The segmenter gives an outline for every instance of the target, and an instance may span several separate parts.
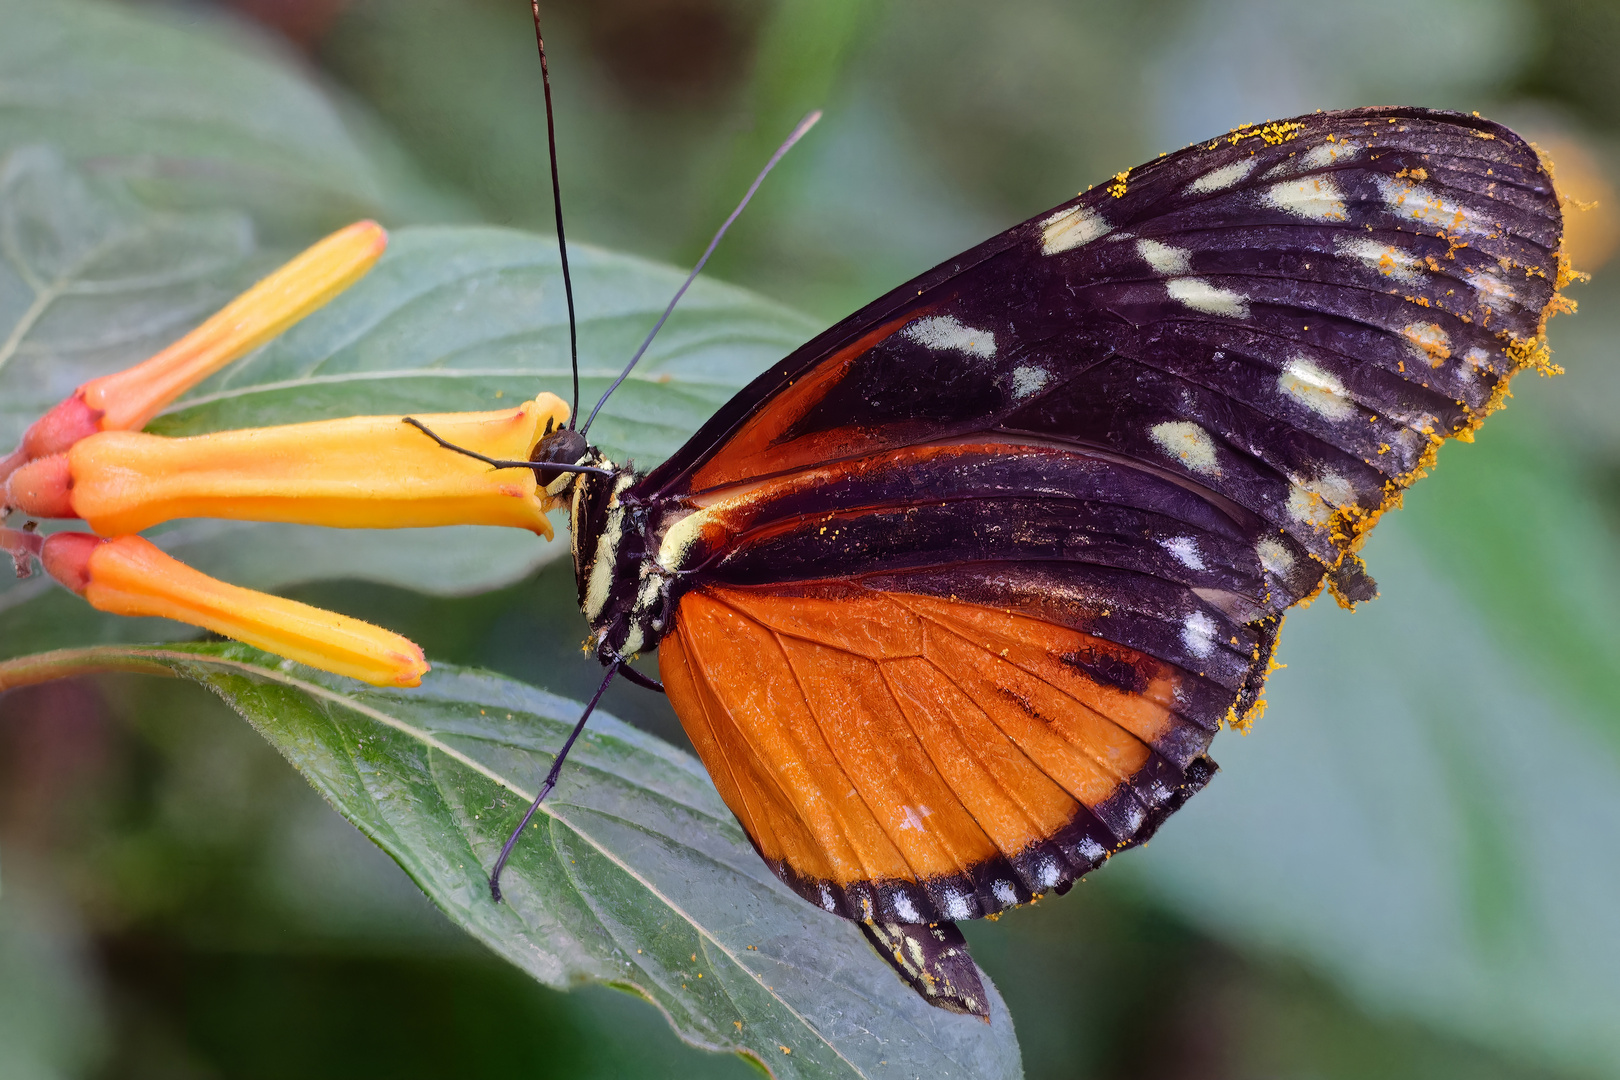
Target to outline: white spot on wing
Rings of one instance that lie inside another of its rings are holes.
[[[1106,849],[1099,843],[1090,837],[1085,837],[1078,843],[1078,848],[1082,856],[1094,864],[1102,861],[1108,854]],[[1178,680],[1177,686],[1181,685]]]
[[[822,907],[829,912],[837,913],[837,907],[836,901],[827,884],[822,883],[819,888],[821,904]]]
[[[1166,285],[1171,297],[1193,309],[1236,318],[1247,318],[1249,314],[1248,300],[1240,294],[1219,288],[1200,278],[1185,277],[1170,280]]]
[[[1014,399],[1020,401],[1033,395],[1043,388],[1050,380],[1050,374],[1040,367],[1025,365],[1014,369],[1012,373],[1012,388]]]
[[[1184,275],[1190,271],[1190,252],[1150,239],[1142,239],[1137,241],[1136,247],[1138,252],[1154,271],[1165,276]]]
[[[1427,437],[1419,430],[1412,428],[1403,428],[1392,435],[1391,440],[1402,452],[1406,459],[1414,459],[1427,442]]]
[[[1149,432],[1151,438],[1169,455],[1182,461],[1192,472],[1220,476],[1215,444],[1208,432],[1195,423],[1184,421],[1175,421],[1156,424]]]
[[[1263,569],[1278,576],[1286,575],[1294,566],[1295,560],[1293,555],[1286,546],[1276,539],[1267,538],[1260,541],[1256,546],[1256,553]]]
[[[1003,879],[994,882],[991,888],[992,893],[999,902],[1007,906],[1016,905],[1017,901],[1016,893],[1011,883]]]
[[[1467,275],[1466,280],[1475,290],[1479,300],[1484,306],[1499,313],[1505,312],[1512,308],[1520,306],[1517,294],[1507,283],[1494,273],[1487,271],[1476,271]]]
[[[960,920],[968,918],[971,913],[971,908],[965,896],[956,890],[947,890],[945,896],[945,913],[948,918]]]
[[[1404,284],[1419,285],[1426,279],[1421,270],[1421,264],[1417,257],[1392,245],[1364,237],[1340,237],[1336,243],[1337,252],[1342,257],[1359,260],[1380,273]]]
[[[1094,211],[1082,206],[1077,206],[1053,215],[1042,222],[1042,252],[1047,255],[1053,255],[1079,247],[1108,233],[1113,228]]]
[[[1439,367],[1452,356],[1451,341],[1445,329],[1436,323],[1427,322],[1410,324],[1401,331],[1415,357],[1428,363],[1433,367]]]
[[[1061,879],[1061,871],[1056,860],[1049,856],[1042,859],[1039,866],[1039,882],[1046,887],[1054,887]]]
[[[1211,171],[1195,179],[1187,188],[1189,194],[1205,194],[1229,188],[1248,176],[1258,162],[1251,157],[1236,161]]]
[[[987,358],[994,357],[996,349],[994,334],[990,331],[974,329],[966,326],[952,315],[926,317],[912,322],[901,331],[903,336],[928,348],[936,350],[952,349]]]
[[[909,895],[901,890],[897,890],[892,896],[892,906],[895,913],[904,923],[918,923],[922,920]]]
[[[1303,155],[1301,161],[1304,167],[1310,169],[1324,168],[1341,160],[1350,160],[1362,149],[1358,143],[1348,140],[1339,140],[1318,145]]]
[[[1295,480],[1291,487],[1287,505],[1288,512],[1294,519],[1319,528],[1327,526],[1337,508],[1353,504],[1355,500],[1354,487],[1347,478],[1328,470],[1316,478]]]
[[[1286,364],[1278,379],[1278,390],[1312,411],[1330,420],[1343,421],[1355,416],[1356,410],[1346,393],[1345,388],[1337,376],[1319,367],[1304,357],[1296,357]]]
[[[1348,216],[1342,194],[1330,178],[1311,176],[1295,180],[1288,180],[1273,185],[1263,193],[1262,200],[1272,206],[1292,215],[1316,221],[1345,221]]]
[[[1197,611],[1187,616],[1183,623],[1181,634],[1181,640],[1190,653],[1199,658],[1206,658],[1213,653],[1218,632],[1217,624],[1205,612]]]
[[[1386,205],[1391,212],[1448,233],[1485,235],[1495,231],[1489,222],[1477,211],[1442,197],[1433,189],[1391,176],[1379,176],[1376,181]]]
[[[1319,497],[1297,485],[1291,487],[1287,503],[1287,512],[1294,519],[1319,528],[1323,527],[1331,520],[1333,509]]]
[[[1156,542],[1184,565],[1193,570],[1205,570],[1206,566],[1194,539],[1190,537],[1174,537],[1166,539],[1161,539]]]
[[[1463,358],[1474,368],[1480,370],[1489,370],[1491,357],[1487,351],[1481,347],[1475,346],[1465,352]]]
[[[903,819],[897,831],[902,831],[908,829],[923,831],[924,826],[921,818],[913,807],[906,804],[903,808]]]

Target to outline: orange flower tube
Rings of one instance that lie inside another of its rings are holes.
[[[158,354],[131,368],[89,381],[30,426],[16,452],[0,460],[0,481],[27,462],[65,451],[81,439],[99,431],[138,429],[192,386],[273,337],[322,306],[365,274],[386,249],[387,233],[373,221],[361,221],[326,237],[253,286],[200,326]]]
[[[142,538],[128,535],[104,541],[85,533],[57,533],[45,539],[39,558],[50,575],[83,597],[96,609],[118,615],[165,617],[204,628],[302,663],[380,686],[417,686],[429,666],[420,647],[399,635],[360,620],[221,582],[182,564]]]
[[[169,519],[200,517],[289,522],[349,528],[384,528],[476,524],[524,528],[550,538],[553,530],[545,515],[551,504],[529,470],[496,468],[443,448],[399,416],[364,417],[174,438],[131,432],[104,432],[81,440],[68,453],[35,461],[15,472],[7,483],[7,502],[37,517],[81,517],[103,536],[133,533]],[[493,458],[525,460],[544,433],[566,421],[568,407],[555,395],[545,394],[516,408],[490,412],[424,415],[417,418],[450,442]]]

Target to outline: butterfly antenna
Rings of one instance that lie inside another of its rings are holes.
[[[489,887],[492,900],[496,903],[503,901],[498,879],[519,839],[544,800],[554,788],[562,767],[572,747],[584,728],[591,714],[619,670],[619,664],[615,663],[607,669],[607,674],[557,755],[538,793],[520,822],[507,839],[494,865],[489,878]]]
[[[822,114],[819,109],[808,114],[777,149],[753,181],[740,202],[716,232],[696,265],[676,292],[658,320],[619,376],[598,401],[581,430],[582,434],[588,431],[596,416],[609,397],[627,378],[666,321],[677,304],[704,266],[729,228],[739,217],[766,177],[791,148],[820,120]]]
[[[547,126],[548,146],[556,231],[568,314],[573,392],[573,398],[568,427],[575,427],[579,406],[579,370],[577,340],[577,323],[564,229],[563,211],[561,207],[558,163],[555,137],[554,114],[547,61],[542,35],[538,0],[531,0],[535,37],[541,66]]]

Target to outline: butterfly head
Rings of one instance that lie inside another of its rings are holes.
[[[600,453],[588,445],[585,436],[573,428],[561,427],[547,433],[536,444],[528,457],[531,462],[539,464],[578,465],[595,464],[601,457]],[[572,480],[581,474],[543,468],[536,471],[536,478],[547,493],[555,497],[568,490]]]

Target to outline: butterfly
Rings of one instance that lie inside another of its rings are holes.
[[[1220,726],[1244,726],[1257,712],[1285,611],[1328,587],[1347,606],[1377,593],[1355,552],[1370,528],[1432,464],[1444,439],[1468,439],[1524,367],[1549,367],[1543,328],[1568,277],[1559,198],[1538,152],[1506,128],[1474,116],[1405,107],[1318,113],[1240,129],[1134,168],[902,285],[808,342],[744,388],[671,457],[646,474],[613,462],[571,428],[549,433],[534,451],[543,484],[569,507],[578,593],[596,655],[615,672],[631,655],[656,648],[663,689],[724,800],[773,872],[812,905],[856,922],[901,975],[933,1004],[983,1015],[985,994],[955,922],[993,915],[1070,886],[1119,852],[1142,843],[1217,771],[1207,752]]]

